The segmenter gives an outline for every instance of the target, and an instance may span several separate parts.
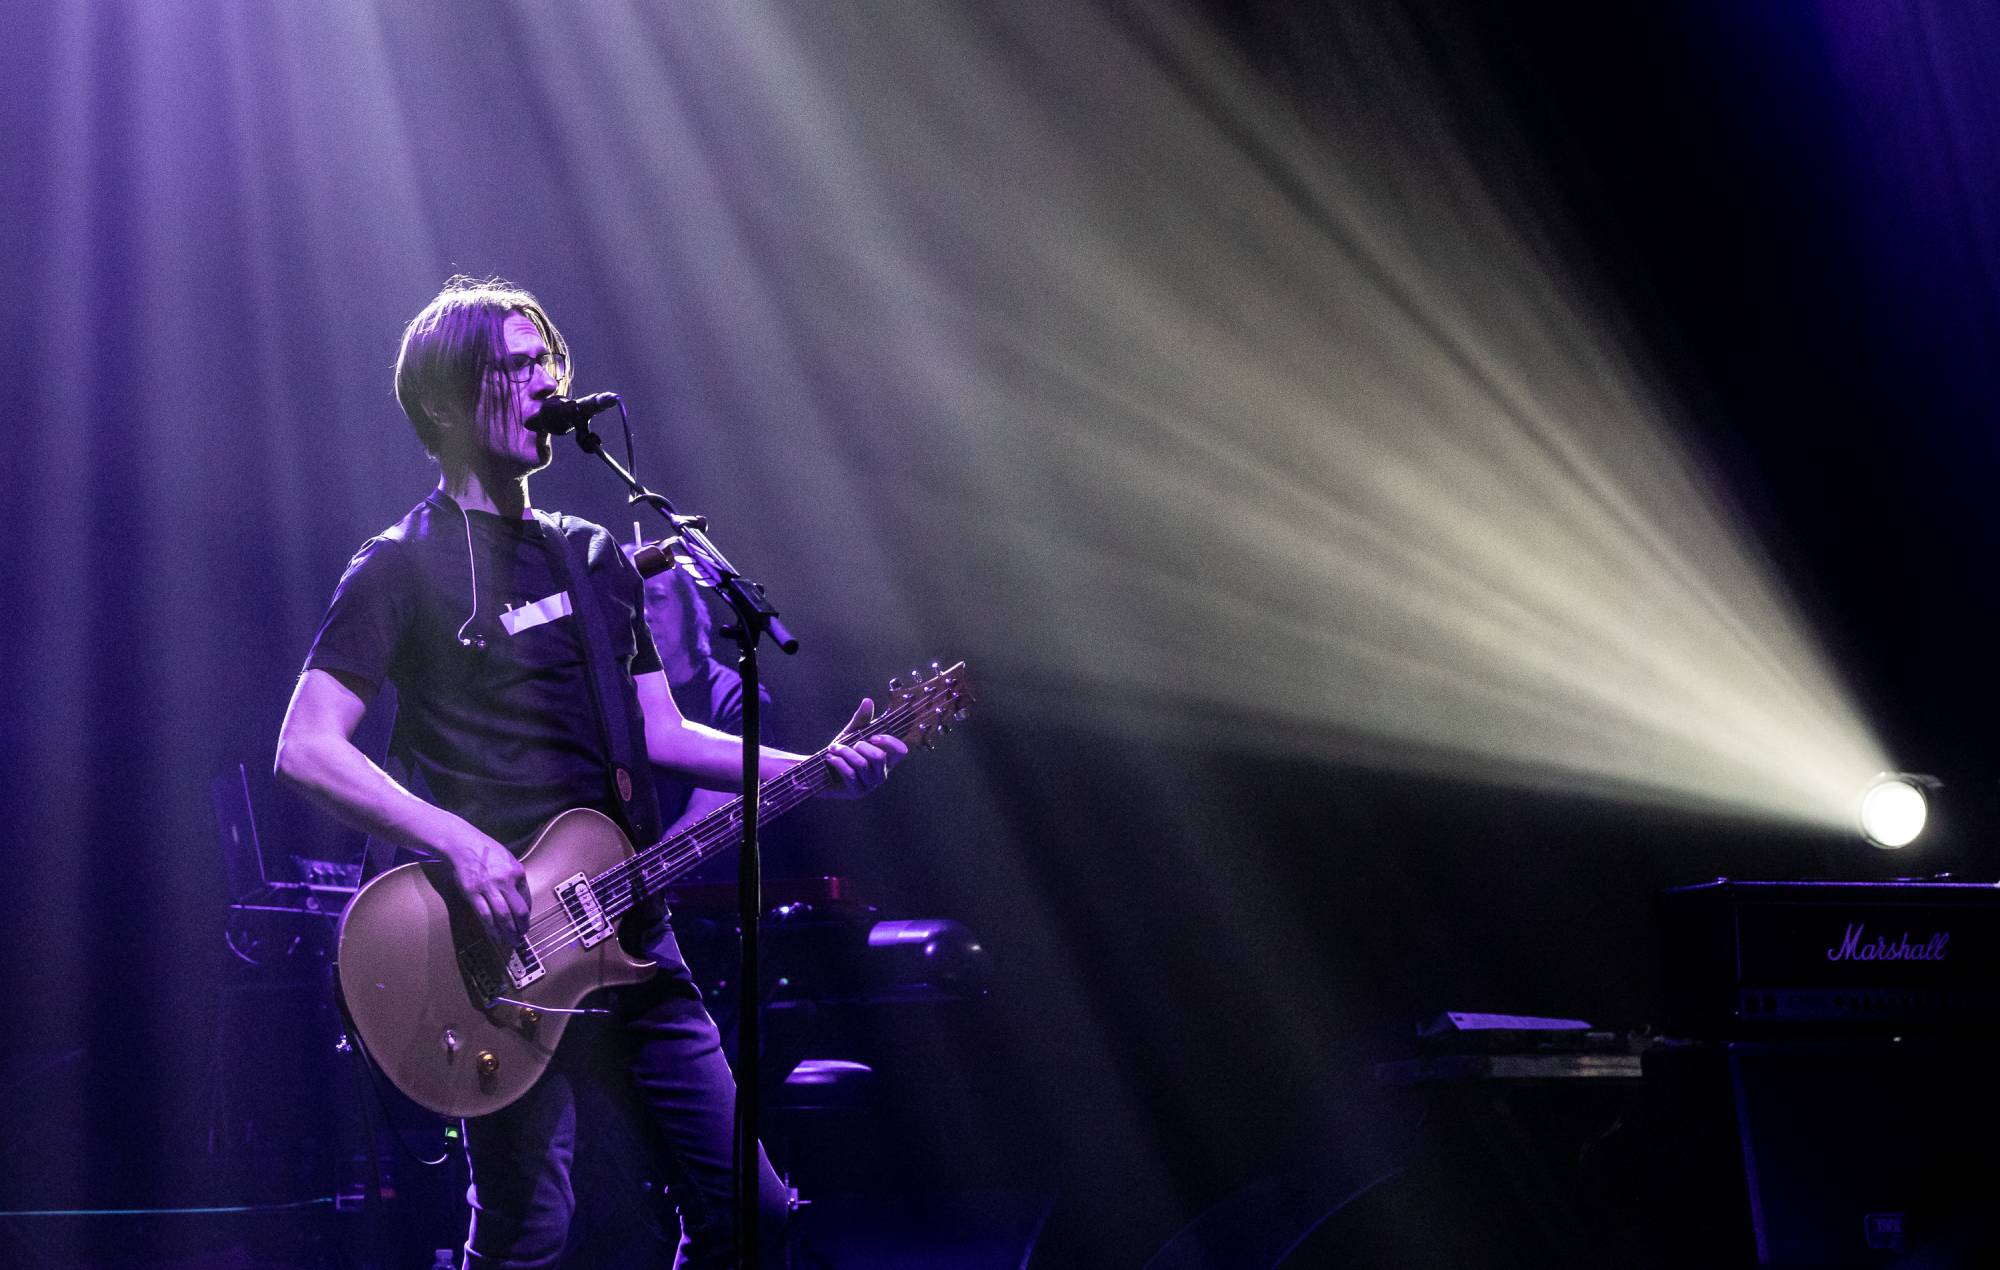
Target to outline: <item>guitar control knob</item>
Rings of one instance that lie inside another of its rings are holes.
[[[477,1069],[480,1076],[483,1080],[490,1080],[497,1075],[500,1065],[499,1057],[490,1050],[481,1050],[477,1057]]]
[[[538,1011],[531,1007],[525,1007],[520,1010],[519,1021],[523,1032],[532,1035],[538,1027],[540,1017]]]

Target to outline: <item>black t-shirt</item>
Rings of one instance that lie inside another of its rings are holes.
[[[544,538],[554,525],[583,551],[587,578],[606,618],[632,718],[639,712],[632,679],[661,667],[642,613],[641,582],[606,529],[573,517],[504,518],[476,511],[462,514],[453,500],[435,491],[398,524],[363,545],[343,575],[305,665],[378,685],[386,679],[396,686],[399,707],[390,750],[436,802],[517,851],[556,813],[581,805],[611,811],[605,754],[572,602],[553,572]],[[485,647],[463,647],[460,631]],[[477,575],[476,617],[472,582]]]

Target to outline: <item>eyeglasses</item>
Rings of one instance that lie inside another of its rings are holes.
[[[545,370],[551,379],[559,383],[566,377],[568,367],[566,359],[551,350],[538,358],[530,358],[524,354],[513,354],[502,362],[502,370],[508,380],[517,383],[526,382],[532,378],[535,367],[539,365]]]

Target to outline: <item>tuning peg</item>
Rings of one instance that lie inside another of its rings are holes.
[[[915,684],[921,683],[924,679],[924,674],[920,669],[912,668],[908,673],[907,677],[910,683]]]
[[[970,705],[961,705],[952,713],[951,717],[954,722],[965,722],[970,716]]]
[[[892,693],[901,691],[905,685],[902,676],[894,676],[888,682],[888,690]]]

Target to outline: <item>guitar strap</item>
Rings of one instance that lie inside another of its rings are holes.
[[[564,531],[557,518],[537,510],[534,514],[541,526],[553,576],[571,596],[573,615],[578,619],[585,666],[608,759],[607,784],[608,805],[616,809],[621,825],[639,850],[653,843],[662,832],[655,788],[646,754],[643,716],[628,704],[633,700],[612,649],[604,606],[589,578],[589,563],[580,546]],[[606,534],[597,538],[613,551],[618,550]]]

